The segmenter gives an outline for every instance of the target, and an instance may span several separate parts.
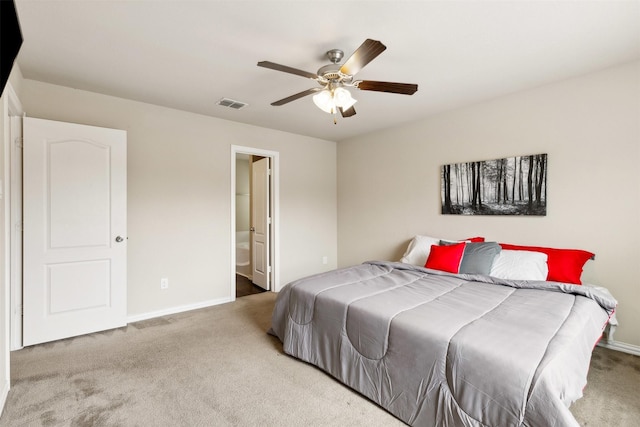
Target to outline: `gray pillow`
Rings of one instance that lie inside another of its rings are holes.
[[[501,252],[501,246],[495,242],[483,242],[479,243],[466,243],[463,256],[459,268],[459,273],[480,274],[489,275],[491,268],[496,257]]]

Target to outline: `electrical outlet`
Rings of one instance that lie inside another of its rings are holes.
[[[324,265],[328,264],[328,258],[327,256],[323,256],[322,259],[322,264]]]
[[[169,285],[169,281],[168,278],[161,278],[160,283],[160,288],[163,289],[168,289]]]

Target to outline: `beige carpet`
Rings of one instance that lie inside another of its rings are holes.
[[[403,424],[380,408],[332,379],[318,369],[283,354],[280,341],[266,334],[275,297],[271,292],[244,297],[228,304],[136,323],[124,328],[32,347],[12,353],[12,386],[0,426],[394,426]],[[640,385],[640,358],[604,349],[596,348],[585,396],[571,408],[583,426],[636,426],[640,415],[640,400],[635,393]]]

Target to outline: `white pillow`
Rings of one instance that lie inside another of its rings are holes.
[[[443,239],[426,236],[416,235],[409,244],[409,245],[400,262],[410,264],[415,266],[424,267],[430,252],[432,245],[439,245],[440,241]]]
[[[503,279],[518,280],[546,280],[548,273],[547,254],[539,252],[514,250],[502,250],[495,259],[490,272],[490,276]]]

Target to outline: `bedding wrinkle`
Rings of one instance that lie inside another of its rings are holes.
[[[526,395],[526,402],[528,402],[533,392],[536,383],[542,372],[549,362],[551,360],[547,357],[552,347],[548,346],[539,363],[536,369],[532,374],[530,382],[530,386],[528,391]],[[550,342],[553,341],[563,327],[569,317],[575,306],[576,302],[576,296],[574,296],[572,305],[570,311],[568,311],[563,322],[559,324],[557,329],[553,335],[550,339]]]
[[[388,269],[384,269],[380,273],[362,277],[354,276],[354,278],[342,283],[338,283],[333,286],[326,287],[322,279],[329,273],[322,273],[307,278],[312,282],[312,287],[306,281],[304,292],[295,293],[296,297],[289,301],[289,312],[292,320],[301,325],[307,324],[312,321],[315,304],[315,301],[320,294],[342,287],[346,287],[388,274],[392,270]],[[297,287],[301,282],[300,280],[291,283],[289,286],[293,288]],[[309,304],[309,298],[313,303]],[[366,263],[361,266],[366,266]],[[302,297],[302,302],[299,298]]]
[[[394,393],[393,388],[393,382],[390,374],[389,373],[389,369],[385,361],[383,361],[385,368],[384,372],[385,374],[387,385],[389,391],[390,397],[388,400],[387,404],[392,406],[397,399],[402,397],[404,393],[401,388],[400,393]]]
[[[475,418],[465,409],[463,399],[460,398],[455,391],[459,388],[455,386],[454,378],[458,377],[457,367],[465,357],[462,353],[462,348],[456,346],[456,338],[463,330],[501,306],[516,290],[512,288],[501,300],[496,301],[494,305],[477,314],[474,319],[470,319],[464,324],[454,333],[449,342],[446,351],[445,363],[446,381],[444,385],[447,387],[451,397],[462,411],[468,416],[479,421],[486,418],[482,417]],[[481,388],[466,380],[463,380],[464,385],[470,387],[487,398],[485,403],[481,408],[480,413],[486,414],[486,409],[489,405],[494,403],[505,411],[514,415],[513,411],[509,408],[504,406]],[[465,390],[465,395],[469,393]]]
[[[600,309],[591,299],[577,295],[570,314],[550,344],[543,362],[536,373],[533,386],[530,392],[527,410],[541,406],[552,407],[550,411],[556,414],[556,424],[561,425],[579,426],[568,409],[570,405],[582,396],[582,391],[586,385],[586,376],[588,372],[591,359],[591,352],[596,341],[601,334],[602,320],[607,318],[608,314]],[[559,399],[542,401],[540,389],[544,389],[549,393],[559,396]],[[579,382],[567,383],[567,377],[569,373],[571,377],[580,378]],[[578,335],[567,332],[578,327],[582,332]]]
[[[491,426],[482,422],[461,411],[459,407],[453,405],[455,402],[452,397],[449,389],[445,386],[441,385],[438,391],[436,411],[435,417],[436,421],[433,423],[428,423],[420,422],[421,420],[417,417],[415,425],[420,425],[432,427],[435,426],[461,426],[484,427],[504,427],[502,426]]]
[[[431,370],[430,370],[427,378],[422,378],[419,384],[417,393],[416,394],[415,405],[415,409],[411,415],[409,419],[409,424],[412,425],[418,415],[422,412],[423,408],[428,401],[431,390],[438,381],[433,381],[434,377],[434,368],[433,366]]]
[[[447,379],[453,394],[461,409],[491,425],[519,425],[525,416],[528,401],[527,397],[532,385],[535,374],[549,344],[553,342],[558,330],[569,314],[575,299],[573,295],[565,294],[555,295],[533,289],[514,289],[507,298],[483,315],[460,330],[451,341],[451,346],[454,351],[450,351],[448,361],[453,361],[447,371]],[[497,375],[517,378],[506,387],[490,380]],[[488,324],[492,324],[491,333],[477,336],[478,332],[485,330]],[[501,406],[503,411],[493,411],[488,407],[488,403]],[[556,302],[554,310],[548,311],[548,305],[552,300]],[[475,366],[471,366],[466,359],[475,361]],[[501,336],[509,336],[510,340],[504,340]],[[464,354],[456,359],[457,352]],[[482,366],[484,370],[477,370],[478,365]],[[511,319],[506,323],[501,319]]]
[[[346,332],[350,343],[361,356],[371,360],[382,360],[387,353],[389,345],[389,332],[391,323],[398,315],[430,303],[448,293],[453,292],[456,288],[442,288],[439,293],[430,292],[425,293],[423,286],[418,286],[420,281],[425,276],[419,276],[406,283],[395,286],[357,298],[347,304]],[[390,307],[388,297],[384,294],[391,291],[395,292],[395,296],[400,306],[396,304]]]

